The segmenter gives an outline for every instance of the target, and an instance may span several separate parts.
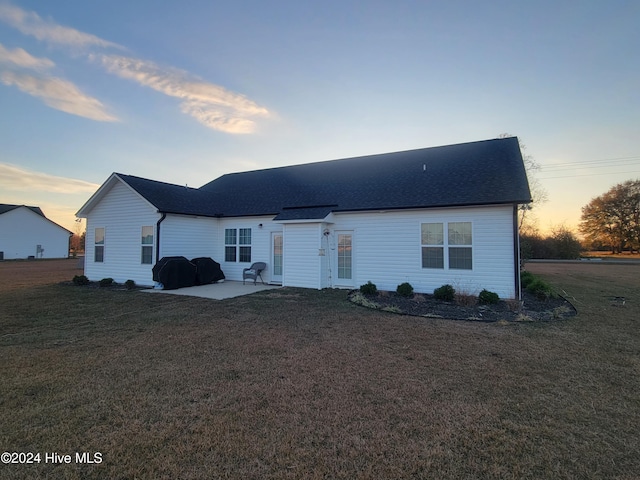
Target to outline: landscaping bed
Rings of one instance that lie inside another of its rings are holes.
[[[349,301],[367,307],[395,313],[432,318],[440,318],[460,320],[490,322],[539,321],[558,320],[577,315],[575,307],[565,298],[558,296],[542,299],[525,290],[522,297],[522,301],[510,300],[502,300],[494,304],[478,304],[476,297],[464,296],[452,301],[442,301],[429,294],[414,294],[409,297],[402,296],[394,292],[382,291],[372,295],[355,290],[349,293]]]

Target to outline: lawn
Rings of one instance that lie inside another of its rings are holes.
[[[2,451],[41,453],[40,463],[0,465],[1,478],[129,478],[347,479],[432,478],[442,479],[637,478],[640,471],[640,337],[639,333],[640,265],[535,264],[529,265],[572,299],[580,314],[560,322],[478,323],[402,316],[366,309],[347,302],[345,291],[320,291],[286,288],[223,301],[59,285],[77,273],[75,261],[37,262],[46,272],[26,272],[36,264],[22,261],[24,276],[16,262],[0,262],[0,442]],[[52,464],[52,453],[71,456],[71,464]],[[99,463],[76,462],[75,453],[86,453]]]

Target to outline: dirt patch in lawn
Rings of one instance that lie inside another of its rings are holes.
[[[431,318],[440,318],[458,320],[490,322],[539,321],[558,320],[576,315],[577,311],[569,301],[562,297],[558,297],[541,300],[528,292],[524,292],[522,301],[511,300],[501,301],[495,304],[477,304],[477,298],[468,296],[462,298],[457,301],[448,302],[439,300],[428,294],[415,294],[410,297],[403,297],[394,292],[380,292],[375,295],[363,295],[358,291],[354,291],[349,294],[350,301],[363,306],[395,313]]]
[[[71,280],[76,275],[82,275],[83,271],[82,260],[77,258],[70,258],[68,259],[9,260],[0,262],[0,292],[41,285],[54,284],[59,282]]]

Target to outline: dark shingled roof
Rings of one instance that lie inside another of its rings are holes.
[[[10,211],[23,206],[31,210],[35,213],[41,216],[46,218],[44,214],[40,208],[35,206],[18,205],[4,204],[0,204],[0,214],[6,213]]]
[[[214,216],[277,215],[276,220],[320,219],[332,212],[368,210],[382,210],[499,204],[527,203],[532,200],[517,137],[506,138],[368,156],[223,175],[198,189],[184,187],[118,174],[125,181],[162,212]]]
[[[209,202],[210,195],[198,189],[156,181],[134,176],[117,173],[116,175],[119,177],[161,212],[168,213],[211,216],[210,212],[213,206]]]

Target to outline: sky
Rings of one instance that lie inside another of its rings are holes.
[[[33,0],[0,0],[0,203],[40,206],[47,217],[74,232],[80,229],[74,215],[113,171],[196,188],[227,173],[490,139],[506,133],[518,136],[525,151],[540,167],[534,175],[546,193],[546,199],[532,210],[542,233],[562,225],[575,229],[584,205],[619,182],[640,177],[640,1],[434,1],[391,0],[302,2],[298,0],[172,1],[131,0],[45,2]]]

